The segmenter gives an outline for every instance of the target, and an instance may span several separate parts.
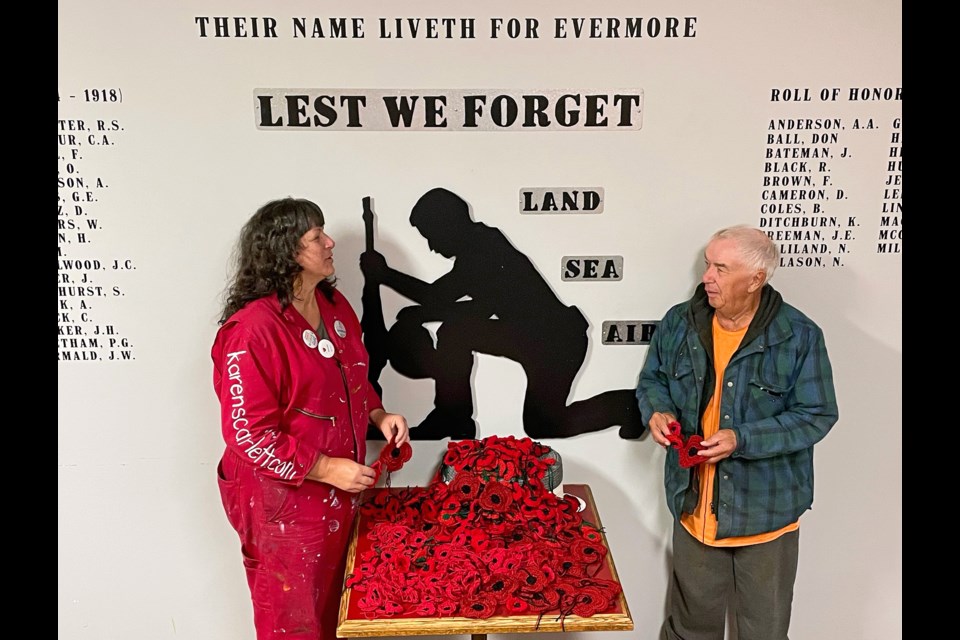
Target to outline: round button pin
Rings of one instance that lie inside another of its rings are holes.
[[[346,328],[343,322],[337,319],[334,324],[334,329],[336,334],[341,338],[345,338],[347,334]]]
[[[318,338],[316,334],[311,330],[308,329],[303,331],[302,336],[303,341],[308,347],[312,348],[316,348],[318,343]]]
[[[323,339],[319,341],[318,349],[321,355],[326,358],[330,358],[334,355],[335,349],[333,343],[327,339]]]

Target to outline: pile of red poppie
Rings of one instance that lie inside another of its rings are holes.
[[[345,585],[362,594],[356,605],[369,618],[400,616],[461,616],[483,619],[494,615],[547,614],[589,616],[612,609],[622,588],[618,582],[597,577],[607,552],[598,529],[582,520],[575,496],[558,497],[544,487],[542,479],[553,459],[544,456],[550,449],[527,438],[493,437],[449,443],[443,462],[457,472],[448,485],[441,480],[439,471],[429,486],[379,492],[360,507],[366,521],[371,523],[358,547],[360,555]],[[386,458],[404,458],[385,451]]]

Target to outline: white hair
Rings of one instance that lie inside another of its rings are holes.
[[[757,228],[745,224],[728,227],[720,230],[712,234],[711,241],[721,239],[729,239],[734,241],[745,264],[752,269],[763,270],[766,276],[765,283],[770,281],[779,262],[779,251],[776,245],[765,232]]]

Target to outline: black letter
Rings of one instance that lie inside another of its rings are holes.
[[[297,96],[288,96],[286,97],[287,101],[289,126],[309,127],[310,123],[308,119],[304,119],[305,113],[305,108],[308,101],[308,96],[301,95]]]
[[[282,126],[282,119],[278,119],[274,122],[272,122],[272,110],[271,106],[272,102],[272,96],[258,96],[257,98],[260,105],[261,118],[260,119],[260,126]]]

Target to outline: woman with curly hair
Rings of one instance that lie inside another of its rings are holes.
[[[220,491],[229,522],[240,536],[258,639],[334,639],[348,541],[360,491],[375,484],[376,472],[365,464],[367,425],[372,423],[396,446],[410,440],[405,418],[386,412],[368,380],[368,356],[362,343],[360,323],[348,302],[335,288],[334,241],[326,232],[323,211],[310,200],[288,198],[267,202],[243,225],[236,251],[236,271],[229,286],[212,352],[215,389],[221,402],[221,425],[226,447],[218,468]]]

